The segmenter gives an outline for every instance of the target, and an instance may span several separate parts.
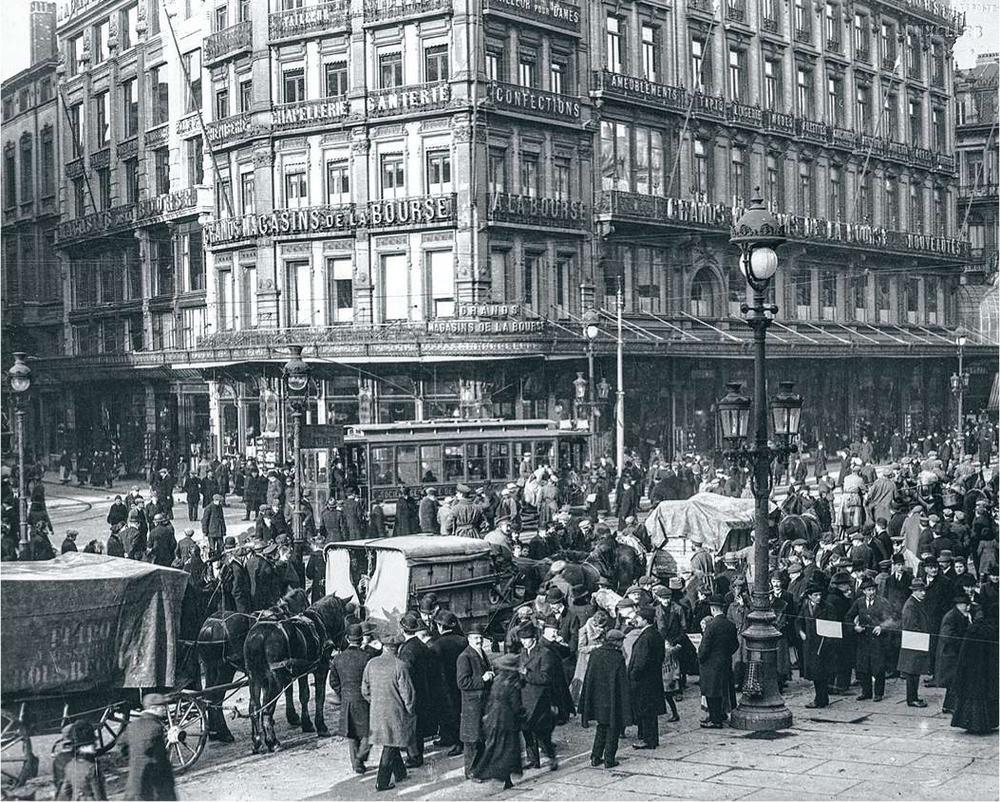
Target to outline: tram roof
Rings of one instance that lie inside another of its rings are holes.
[[[545,419],[512,420],[500,419],[462,419],[448,418],[383,424],[355,425],[348,427],[345,437],[346,442],[398,441],[404,438],[417,438],[432,437],[436,439],[458,440],[477,439],[502,439],[508,437],[555,436],[559,437],[574,436],[584,437],[589,433],[585,430],[579,430],[561,427],[558,422]]]

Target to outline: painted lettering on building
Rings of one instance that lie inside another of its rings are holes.
[[[450,98],[450,89],[447,83],[429,86],[410,88],[401,88],[397,90],[381,92],[369,95],[366,100],[368,113],[372,115],[383,116],[447,104]]]
[[[640,77],[608,72],[604,73],[604,82],[608,90],[612,91],[627,97],[658,101],[663,105],[676,106],[683,106],[686,101],[686,92],[682,89],[652,82]]]
[[[354,205],[337,207],[312,207],[301,209],[281,209],[268,213],[255,214],[209,222],[204,226],[204,241],[207,246],[217,245],[235,241],[264,237],[304,235],[309,234],[346,232],[354,229],[361,222]]]
[[[575,30],[579,29],[581,18],[580,9],[575,5],[557,0],[487,0],[487,8],[502,12],[507,12],[517,15],[550,22],[560,27]]]
[[[366,223],[369,228],[434,224],[454,221],[454,198],[450,195],[413,198],[394,199],[370,201],[367,207]]]
[[[428,322],[428,329],[429,333],[459,335],[486,335],[538,333],[544,331],[544,321],[488,320],[434,320]]]
[[[519,318],[522,310],[520,304],[507,304],[489,303],[485,304],[462,303],[458,304],[458,318],[492,318],[496,319]]]
[[[548,221],[573,224],[584,221],[586,206],[582,201],[575,201],[546,197],[536,197],[504,193],[494,193],[490,198],[489,212],[491,217],[498,219],[508,218],[514,221],[527,223]]]
[[[141,199],[136,203],[137,208],[136,217],[138,222],[148,222],[155,219],[164,218],[173,214],[193,209],[197,205],[198,199],[197,187],[190,187],[147,199]]]
[[[58,239],[62,241],[85,238],[102,235],[110,231],[129,226],[133,224],[135,220],[136,207],[132,204],[127,204],[74,219],[61,222],[58,227]]]
[[[275,108],[272,113],[272,126],[277,129],[307,125],[314,122],[321,122],[337,120],[346,116],[349,111],[349,101],[342,99],[298,104]]]
[[[581,119],[581,105],[578,100],[530,88],[495,82],[490,86],[490,96],[495,105],[502,108],[519,110],[548,116],[554,115],[565,120],[576,121]]]

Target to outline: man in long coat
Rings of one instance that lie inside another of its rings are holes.
[[[958,662],[963,638],[972,622],[969,597],[962,593],[953,598],[953,607],[944,616],[940,627],[935,668],[935,680],[939,686],[946,688],[946,693],[942,707],[942,712],[953,713],[958,690],[955,685],[958,672]]]
[[[525,712],[524,737],[527,756],[527,767],[540,767],[539,746],[550,759],[550,770],[558,769],[555,746],[552,740],[555,720],[552,709],[553,705],[551,676],[562,669],[552,652],[538,642],[537,631],[533,623],[527,622],[517,627],[516,634],[521,646],[519,657],[519,670],[522,680],[522,699]]]
[[[403,631],[406,640],[398,648],[398,658],[407,665],[414,691],[414,707],[417,720],[417,726],[412,739],[406,746],[407,755],[406,768],[415,768],[423,765],[424,741],[425,736],[433,734],[437,728],[437,716],[435,697],[439,689],[431,686],[430,680],[434,673],[434,657],[430,650],[417,635],[425,626],[417,615],[409,611],[400,619],[400,627]]]
[[[219,571],[222,596],[222,606],[224,610],[245,613],[253,612],[253,605],[250,576],[244,566],[242,557],[235,537],[228,536],[224,540],[224,548],[221,557],[222,565]]]
[[[893,614],[888,602],[876,595],[877,587],[875,581],[867,577],[860,583],[861,595],[851,606],[846,615],[844,623],[856,633],[855,669],[863,692],[857,697],[858,701],[870,699],[880,701],[884,698],[887,661],[890,646],[888,625],[892,622]]]
[[[346,535],[349,540],[355,540],[362,539],[365,535],[365,526],[363,518],[363,511],[357,495],[354,491],[349,491],[342,505],[343,522],[346,529]]]
[[[167,751],[166,731],[163,722],[166,717],[168,700],[162,694],[150,693],[143,698],[143,712],[127,727],[126,736],[129,749],[129,770],[123,798],[131,800],[177,800],[172,766]]]
[[[665,651],[664,641],[655,626],[655,608],[643,606],[636,611],[636,620],[640,632],[632,647],[628,663],[628,672],[633,715],[638,727],[638,740],[632,747],[638,749],[655,749],[659,744],[657,716],[666,713],[662,673]]]
[[[632,708],[627,668],[621,650],[624,635],[620,630],[612,629],[606,634],[604,643],[590,654],[581,693],[579,706],[581,725],[586,728],[592,720],[597,723],[591,755],[591,765],[612,768],[618,765],[616,758],[620,735],[632,722]]]
[[[420,500],[418,515],[421,533],[438,534],[437,516],[439,505],[434,486],[426,488],[424,498]]]
[[[164,514],[160,513],[156,515],[156,523],[149,532],[148,543],[149,559],[154,564],[167,567],[171,566],[175,557],[177,542],[173,528]]]
[[[466,638],[458,632],[459,622],[455,614],[447,610],[441,610],[435,618],[441,634],[429,642],[428,647],[439,664],[444,680],[444,686],[441,690],[447,698],[447,704],[442,705],[439,717],[440,725],[440,737],[436,745],[452,747],[447,756],[456,756],[462,753],[463,749],[459,736],[460,722],[461,696],[457,681],[457,659],[466,648]]]
[[[889,471],[873,483],[865,495],[864,502],[867,514],[867,521],[872,522],[880,518],[888,519],[890,515],[890,506],[897,489],[893,476],[893,472]]]
[[[481,537],[479,527],[483,520],[483,514],[481,508],[470,499],[471,488],[464,484],[458,484],[456,489],[455,501],[452,507],[452,519],[447,533],[463,537]]]
[[[701,723],[703,728],[719,729],[723,727],[725,717],[724,710],[725,700],[731,696],[733,680],[732,667],[732,657],[739,649],[738,631],[732,621],[724,614],[725,598],[717,594],[709,597],[708,602],[712,617],[706,626],[698,649],[699,669],[699,685],[708,705],[708,718]]]
[[[365,763],[370,752],[369,737],[369,703],[362,694],[362,684],[365,668],[374,656],[360,648],[363,638],[361,624],[351,624],[347,631],[348,648],[334,656],[330,662],[329,686],[340,698],[340,716],[337,733],[348,740],[349,757],[354,773],[363,774],[366,770]]]
[[[906,681],[906,689],[907,705],[911,707],[927,707],[926,702],[918,697],[920,675],[929,671],[929,660],[927,651],[907,648],[901,648],[898,659],[897,668]],[[913,580],[910,587],[911,595],[904,605],[901,618],[901,631],[914,633],[929,633],[929,617],[925,602],[926,587],[922,579],[918,578]]]
[[[364,668],[361,686],[361,696],[369,702],[369,744],[383,746],[375,786],[376,791],[383,791],[394,787],[393,779],[400,781],[406,778],[407,771],[399,752],[416,738],[417,726],[414,689],[407,664],[398,658],[397,653],[402,640],[399,636],[391,636],[382,642],[383,650],[381,655],[370,660]]]
[[[226,534],[226,522],[222,505],[223,497],[217,493],[212,496],[211,502],[205,509],[202,516],[202,532],[208,538],[210,554],[214,555],[221,551],[223,540]]]
[[[482,721],[490,686],[494,676],[483,646],[484,627],[479,624],[473,624],[468,627],[466,638],[468,645],[456,658],[456,683],[461,694],[460,707],[459,737],[463,747],[466,779],[470,777],[473,764],[484,740]]]
[[[831,640],[818,635],[816,620],[830,618],[823,603],[823,598],[826,591],[825,583],[814,579],[807,587],[803,597],[803,602],[796,620],[796,627],[801,643],[800,658],[803,662],[801,674],[803,678],[812,681],[814,686],[814,700],[804,706],[811,709],[824,708],[829,704],[828,687],[829,676],[836,670],[831,655],[832,649],[824,649]]]

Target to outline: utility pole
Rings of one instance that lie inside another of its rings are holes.
[[[619,274],[616,298],[617,324],[617,341],[616,346],[617,366],[616,442],[616,460],[618,475],[622,475],[624,463],[625,443],[625,395],[624,386],[622,321],[624,304],[623,291],[623,277]]]

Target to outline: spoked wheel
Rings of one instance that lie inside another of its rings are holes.
[[[105,708],[99,720],[95,725],[95,733],[97,740],[97,754],[102,755],[110,751],[116,744],[124,732],[130,717],[130,706],[125,702]]]
[[[38,759],[33,753],[29,734],[22,716],[4,709],[0,718],[0,773],[2,773],[2,789],[7,791],[22,785],[28,780],[38,775]]]
[[[166,728],[168,753],[175,772],[182,773],[197,762],[205,747],[208,737],[208,728],[207,709],[199,697],[185,695],[180,697],[168,706]]]

